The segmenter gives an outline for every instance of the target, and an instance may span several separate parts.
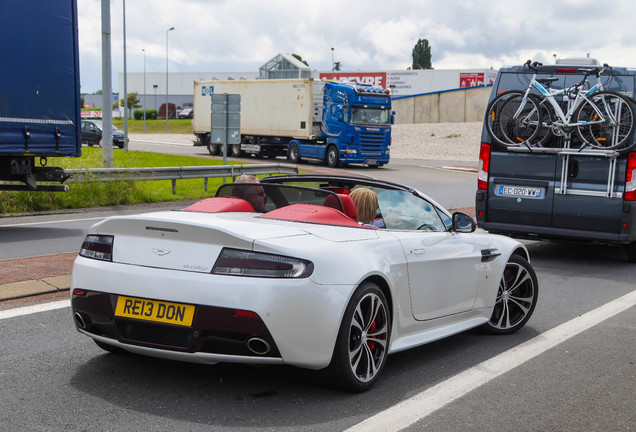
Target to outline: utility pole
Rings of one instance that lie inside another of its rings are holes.
[[[112,135],[112,99],[111,54],[110,23],[110,0],[101,0],[102,12],[102,103],[103,107],[102,112],[102,124],[103,128],[102,133],[102,163],[107,168],[113,168],[112,147],[113,140]]]
[[[166,134],[168,134],[168,127],[169,109],[168,94],[169,96],[168,87],[168,35],[169,31],[171,31],[175,29],[175,27],[170,27],[166,32],[166,105],[165,109],[166,125]]]
[[[127,72],[126,49],[126,12],[125,6],[126,2],[123,0],[123,51],[124,71],[123,69],[124,77],[124,150],[127,151],[128,149],[128,108],[127,104],[128,100],[127,89]]]

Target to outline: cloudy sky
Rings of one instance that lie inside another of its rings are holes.
[[[335,61],[341,62],[343,71],[405,70],[412,62],[412,49],[419,38],[428,38],[432,51],[432,61],[434,69],[487,68],[522,63],[528,59],[553,63],[555,54],[559,57],[583,57],[589,54],[602,62],[617,66],[636,66],[636,3],[632,0],[591,1],[585,0],[425,0],[364,1],[329,0],[126,0],[126,32],[127,68],[129,72],[143,72],[145,50],[147,72],[165,72],[166,50],[166,30],[175,27],[169,34],[169,71],[174,72],[256,72],[260,66],[280,52],[299,54],[313,70],[330,71],[333,46]],[[101,88],[101,0],[78,0],[80,57],[82,92],[91,93]],[[123,0],[111,0],[111,34],[113,77],[113,92],[118,90],[118,74],[123,71]]]

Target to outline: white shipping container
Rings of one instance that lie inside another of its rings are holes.
[[[209,133],[211,126],[211,94],[237,94],[241,95],[240,114],[240,123],[241,135],[285,137],[304,139],[312,139],[320,129],[312,131],[313,122],[319,124],[321,120],[323,81],[315,81],[311,79],[281,79],[274,80],[199,81],[194,82],[194,110],[193,129],[195,134]]]

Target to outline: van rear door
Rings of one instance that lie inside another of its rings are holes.
[[[568,149],[563,137],[553,136],[544,144],[544,148],[513,148],[503,149],[492,143],[488,170],[488,191],[478,191],[477,198],[478,221],[481,227],[493,232],[542,238],[592,239],[615,242],[625,241],[629,235],[629,228],[625,229],[625,217],[623,194],[626,176],[626,158],[613,151],[590,149],[579,150],[579,143],[573,140],[572,149]],[[491,100],[499,93],[510,90],[525,90],[531,78],[527,68],[513,67],[500,71],[492,91]],[[617,68],[602,76],[603,87],[633,97],[634,92],[634,72],[629,73],[625,68]],[[557,77],[552,88],[566,88],[581,80],[582,76],[575,67],[552,65],[540,69],[539,78]],[[490,144],[491,139],[484,127],[482,142]],[[483,208],[483,216],[478,214]],[[567,100],[563,109],[567,108]]]

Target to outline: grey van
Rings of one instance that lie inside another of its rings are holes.
[[[481,139],[476,210],[478,226],[492,233],[537,240],[549,239],[593,242],[623,245],[631,262],[636,262],[636,149],[625,151],[580,147],[569,136],[550,136],[538,149],[528,146],[508,147],[500,145],[489,135],[485,122]],[[582,80],[584,68],[590,68],[589,64],[560,64],[538,66],[538,76],[554,88],[567,88]],[[525,91],[534,71],[522,66],[504,67],[498,73],[490,97],[491,102],[499,93],[510,90]],[[604,89],[620,93],[633,103],[636,69],[622,68],[610,68],[601,74]],[[629,147],[636,139],[632,135]]]

